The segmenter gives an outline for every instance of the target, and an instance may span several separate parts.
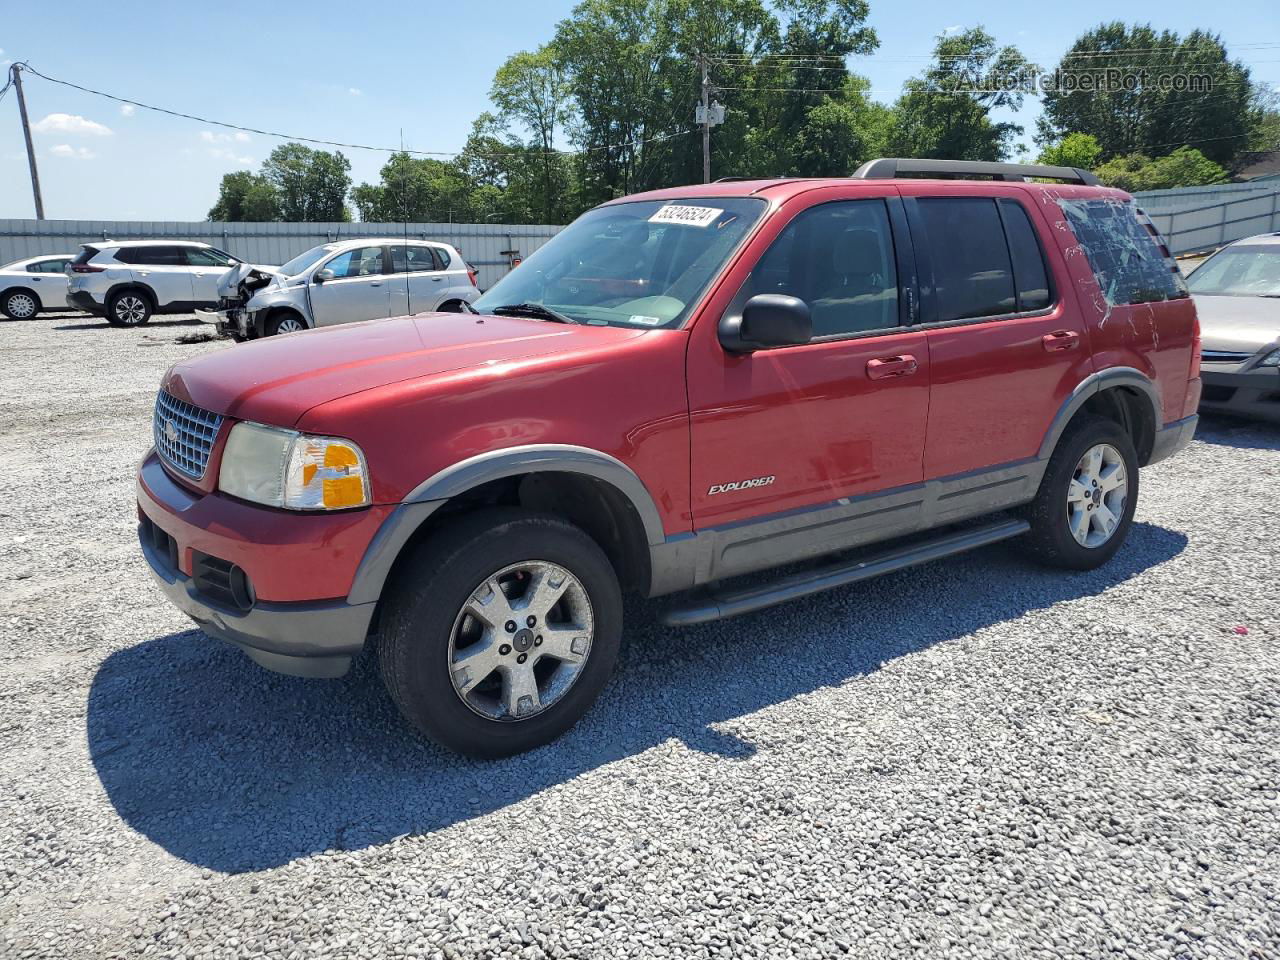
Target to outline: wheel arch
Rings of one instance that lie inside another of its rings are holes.
[[[570,445],[542,444],[491,452],[464,460],[434,475],[414,489],[384,522],[367,549],[353,581],[349,602],[378,601],[398,561],[420,540],[464,513],[494,505],[517,505],[535,512],[555,514],[583,528],[608,555],[623,585],[647,593],[650,585],[652,548],[666,541],[657,507],[639,477],[624,464],[604,452]]]
[[[1149,463],[1154,447],[1155,437],[1162,424],[1159,385],[1135,368],[1116,367],[1094,373],[1081,382],[1063,404],[1046,434],[1039,451],[1039,458],[1045,460],[1051,455],[1066,428],[1082,411],[1103,416],[1120,424],[1131,435],[1141,466]]]
[[[147,298],[150,303],[153,313],[159,310],[159,302],[153,290],[144,283],[134,280],[117,282],[109,288],[103,300],[104,308],[109,304],[112,298],[124,292],[136,292]]]
[[[273,304],[258,310],[253,323],[259,337],[264,337],[267,324],[270,318],[281,313],[292,313],[298,316],[303,322],[307,329],[312,329],[313,325],[307,315],[295,306],[290,304]]]

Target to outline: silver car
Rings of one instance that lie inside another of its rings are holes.
[[[217,314],[204,316],[217,322],[222,331],[240,340],[351,322],[434,311],[458,312],[481,295],[475,284],[476,275],[453,246],[440,242],[397,239],[358,239],[316,246],[278,268],[243,265],[224,280]]]
[[[68,282],[64,271],[75,255],[63,255],[43,255],[16,261],[0,268],[0,312],[10,319],[17,320],[29,319],[41,310],[68,309],[67,292]]]
[[[1195,301],[1200,322],[1202,341],[1202,410],[1243,415],[1280,422],[1280,234],[1266,234],[1236,241],[1215,253],[1191,273],[1186,281]]]

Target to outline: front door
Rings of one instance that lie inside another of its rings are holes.
[[[743,354],[726,352],[713,332],[719,317],[703,316],[688,357],[688,380],[691,415],[691,501],[695,531],[710,532],[718,546],[711,567],[700,578],[714,579],[803,556],[828,552],[872,537],[915,529],[921,521],[922,465],[929,398],[930,368],[925,333],[901,329],[908,316],[911,267],[905,257],[905,229],[892,188],[867,185],[845,191],[855,197],[814,204],[803,195],[792,203],[801,208],[775,237],[726,311],[738,310],[753,294],[780,293],[798,297],[810,305],[815,332],[811,343]]]
[[[344,251],[321,265],[319,269],[332,271],[333,277],[324,281],[311,280],[309,294],[313,318],[316,326],[322,326],[387,317],[390,313],[391,274],[384,271],[384,248],[378,244]]]
[[[1093,369],[1083,324],[1065,276],[1055,276],[1041,250],[1052,240],[1040,212],[1021,202],[1026,193],[1015,186],[949,183],[945,197],[926,184],[902,184],[924,288],[926,271],[932,278],[932,296],[923,299],[933,377],[924,473],[928,479],[948,478],[1035,458],[1054,417],[1074,389]]]
[[[193,298],[198,304],[216,305],[219,299],[218,290],[235,262],[228,255],[216,250],[198,247],[184,248],[188,262],[192,269],[192,280]]]

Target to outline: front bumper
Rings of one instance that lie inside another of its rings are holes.
[[[1201,369],[1201,377],[1204,385],[1200,405],[1200,411],[1237,415],[1280,423],[1280,368],[1250,366],[1246,364],[1226,363],[1221,364],[1203,363]]]
[[[99,302],[94,299],[91,293],[81,290],[67,292],[68,303],[77,309],[100,315],[105,315],[105,304]]]
[[[268,669],[299,676],[330,677],[346,673],[352,659],[363,647],[376,608],[376,599],[355,603],[346,599],[359,564],[389,509],[376,507],[331,514],[297,514],[257,507],[216,494],[198,494],[168,476],[153,450],[143,461],[138,473],[137,492],[142,550],[164,595],[211,636],[237,644],[254,660]],[[209,559],[241,571],[252,588],[248,602],[236,603],[225,591],[212,586],[205,573]]]

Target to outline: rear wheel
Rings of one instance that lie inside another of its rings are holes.
[[[1136,452],[1129,434],[1115,422],[1097,417],[1088,417],[1071,423],[1051,457],[1035,501],[1027,508],[1031,529],[1029,544],[1036,557],[1049,565],[1081,570],[1096,568],[1111,558],[1126,538],[1135,511],[1139,487],[1139,472]]]
[[[378,650],[383,680],[400,711],[422,733],[445,746],[469,755],[493,757],[517,753],[550,742],[576,723],[597,698],[613,668],[619,648],[622,621],[620,589],[612,567],[600,547],[578,528],[558,518],[512,510],[491,510],[468,517],[426,540],[405,562],[389,590]]]
[[[23,320],[32,318],[39,310],[39,305],[34,295],[26,291],[8,291],[0,302],[0,309],[7,318],[14,320]]]
[[[107,302],[106,318],[111,325],[123,327],[139,326],[148,322],[153,312],[152,304],[147,296],[136,290],[126,290],[112,295]]]

